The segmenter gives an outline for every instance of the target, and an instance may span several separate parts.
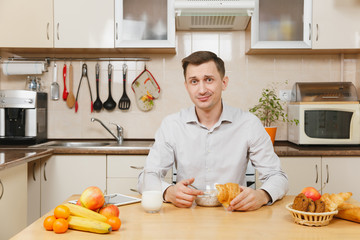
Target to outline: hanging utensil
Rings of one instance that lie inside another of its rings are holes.
[[[54,65],[53,76],[53,82],[51,84],[51,99],[54,100],[58,100],[59,98],[59,84],[57,82],[57,65],[55,61]]]
[[[119,109],[124,110],[128,110],[130,108],[130,104],[131,104],[130,100],[126,93],[126,84],[127,72],[127,68],[128,68],[126,64],[124,62],[123,66],[122,71],[123,69],[123,94],[120,100],[118,105]]]
[[[113,67],[111,63],[109,63],[108,68],[108,86],[109,94],[108,98],[104,103],[103,105],[105,109],[109,110],[113,110],[116,106],[116,102],[113,99],[111,93],[111,79]]]
[[[97,63],[95,68],[96,70],[96,89],[97,97],[94,103],[94,109],[95,111],[99,111],[101,110],[103,105],[102,102],[99,97],[99,79],[100,67],[99,63]]]
[[[68,92],[66,88],[66,81],[67,71],[67,67],[65,63],[64,62],[63,71],[63,76],[64,86],[63,95],[63,99],[65,102],[68,96]]]
[[[75,102],[75,97],[73,93],[73,67],[71,63],[70,62],[69,69],[69,96],[68,94],[66,102],[68,107],[71,108],[74,106]]]
[[[77,91],[77,93],[75,101],[75,112],[77,112],[78,108],[78,97],[81,84],[83,78],[86,78],[87,80],[90,96],[91,102],[91,112],[93,112],[93,102],[91,90],[90,84],[87,73],[87,66],[85,62],[82,67],[82,74]]]

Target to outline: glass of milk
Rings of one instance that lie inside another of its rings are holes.
[[[160,170],[150,169],[145,169],[143,173],[143,183],[142,200],[141,202],[142,206],[146,212],[151,213],[155,213],[159,212],[162,206],[163,200],[161,185],[161,174]]]

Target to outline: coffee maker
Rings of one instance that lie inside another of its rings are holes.
[[[35,144],[43,142],[47,140],[47,93],[23,90],[0,90],[0,144]]]

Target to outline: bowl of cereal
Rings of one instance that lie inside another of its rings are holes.
[[[216,189],[207,187],[206,189],[198,189],[200,190],[205,194],[201,195],[198,195],[195,200],[195,201],[198,206],[209,207],[214,207],[221,206],[221,204],[218,200],[217,195],[218,195],[218,191]]]

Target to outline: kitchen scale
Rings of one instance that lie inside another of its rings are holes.
[[[129,204],[134,203],[140,202],[141,200],[140,198],[132,197],[118,193],[113,193],[115,194],[104,195],[105,199],[105,204],[112,204],[116,206],[120,206]],[[68,202],[71,203],[76,204],[77,200],[72,200]]]

